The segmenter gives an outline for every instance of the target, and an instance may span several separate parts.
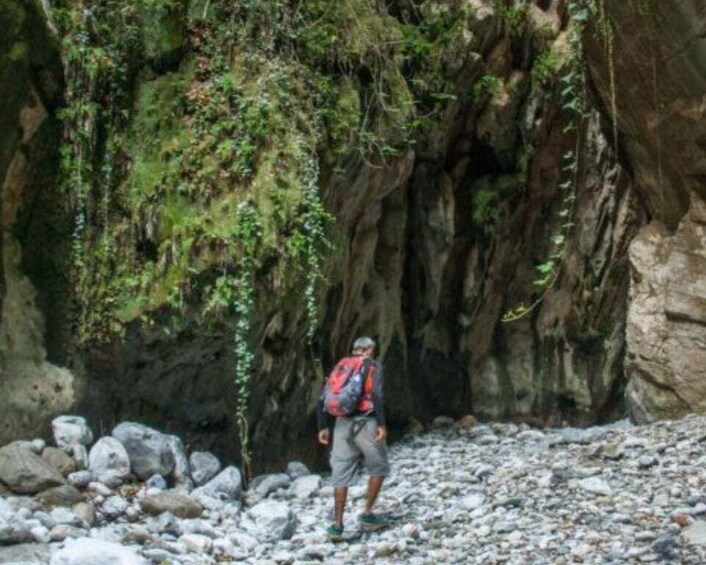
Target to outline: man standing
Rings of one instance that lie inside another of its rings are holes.
[[[386,429],[382,387],[383,369],[381,364],[373,359],[375,344],[370,337],[359,337],[353,344],[352,355],[363,357],[365,373],[363,391],[353,414],[336,418],[331,453],[332,480],[334,488],[335,522],[327,529],[327,536],[332,540],[337,541],[343,538],[343,516],[349,487],[353,482],[358,465],[363,461],[369,476],[366,502],[364,512],[359,518],[362,528],[368,531],[374,531],[385,526],[385,520],[380,516],[373,513],[373,508],[385,478],[389,473],[389,468],[386,445]],[[322,394],[317,413],[319,443],[328,446],[330,439],[329,419],[324,407],[324,395]]]

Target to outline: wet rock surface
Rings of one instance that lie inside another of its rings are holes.
[[[0,497],[0,561],[57,565],[105,563],[203,565],[234,561],[259,565],[303,563],[510,563],[514,564],[703,563],[706,557],[706,417],[690,416],[684,419],[634,427],[623,421],[604,427],[539,429],[513,424],[480,424],[471,426],[449,420],[425,433],[409,434],[390,448],[392,475],[386,480],[377,508],[389,519],[389,526],[376,533],[363,533],[356,520],[364,505],[367,484],[363,477],[349,492],[344,542],[333,544],[323,534],[332,517],[333,491],[329,478],[315,475],[298,464],[291,482],[286,474],[264,475],[244,491],[239,469],[228,466],[200,489],[161,490],[153,476],[146,484],[131,477],[115,488],[96,481],[81,488],[82,501],[72,506],[51,508],[38,497],[11,495]],[[212,505],[199,506],[199,491]],[[171,488],[177,479],[162,478]]]

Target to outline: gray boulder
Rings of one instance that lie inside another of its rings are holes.
[[[194,486],[191,478],[191,474],[189,462],[185,452],[183,444],[180,438],[171,435],[166,437],[174,459],[174,469],[171,477],[173,486],[191,491]]]
[[[132,470],[139,479],[145,480],[155,474],[169,476],[173,472],[175,463],[174,456],[168,436],[141,424],[130,422],[125,422],[118,425],[112,432],[112,436],[123,444],[129,456]]]
[[[43,459],[62,474],[65,477],[77,470],[77,466],[75,460],[62,449],[53,447],[46,447],[41,454],[42,459]]]
[[[182,518],[194,518],[199,517],[202,513],[203,509],[201,504],[189,496],[176,490],[170,490],[163,492],[146,496],[141,502],[141,506],[144,511],[153,515],[157,515],[168,512],[177,517]]]
[[[221,464],[216,456],[208,452],[201,452],[197,451],[192,453],[189,459],[191,474],[196,486],[202,486],[215,477],[221,469]]]
[[[52,421],[52,427],[53,435],[56,445],[61,448],[72,446],[76,444],[85,445],[89,445],[93,440],[93,434],[83,417],[77,416],[59,416]]]
[[[102,482],[101,478],[110,475],[114,475],[122,479],[126,478],[130,473],[130,460],[127,451],[120,441],[111,437],[102,437],[91,449],[89,455],[89,469],[95,478]]]
[[[52,487],[65,484],[65,480],[58,471],[24,444],[16,442],[0,449],[0,480],[15,493],[22,494],[33,494]]]
[[[250,528],[252,533],[259,539],[263,539],[274,541],[291,538],[295,531],[296,527],[296,518],[288,505],[284,503],[267,500],[254,506],[248,513],[248,517],[251,521]]]
[[[206,484],[194,490],[194,494],[202,494],[208,497],[220,500],[237,500],[241,498],[242,492],[242,478],[239,470],[233,466],[229,466],[222,470],[219,474]]]
[[[50,565],[147,565],[147,561],[142,558],[132,550],[119,544],[95,539],[84,538],[68,540],[64,548],[56,552],[51,558]]]

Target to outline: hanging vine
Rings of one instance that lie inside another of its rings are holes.
[[[525,317],[540,305],[558,279],[566,253],[568,238],[574,226],[575,204],[581,164],[582,138],[586,116],[585,83],[585,66],[581,41],[589,16],[589,9],[579,0],[573,0],[568,3],[569,14],[572,24],[569,33],[569,56],[565,73],[559,78],[561,106],[569,117],[563,132],[573,133],[575,137],[574,146],[562,155],[562,179],[559,186],[562,197],[562,206],[558,213],[559,221],[558,226],[550,237],[551,249],[548,258],[543,262],[535,266],[536,278],[533,283],[541,292],[530,305],[520,304],[506,311],[502,318],[503,322],[513,322]]]

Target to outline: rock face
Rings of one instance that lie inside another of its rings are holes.
[[[17,442],[0,448],[0,481],[6,485],[13,491],[20,494],[32,494],[66,483],[58,471],[43,459],[34,453],[26,446]]]
[[[706,7],[702,3],[665,0],[636,11],[626,3],[606,3],[606,16],[618,30],[611,46],[606,44],[600,33],[587,33],[588,60],[599,95],[611,114],[636,180],[635,192],[654,220],[640,232],[630,247],[631,283],[628,314],[626,375],[629,380],[627,397],[630,414],[641,422],[706,410],[706,389],[703,384],[706,336],[706,309],[704,211],[706,156],[703,94],[706,89],[706,69],[702,33],[706,20]]]
[[[68,370],[59,366],[64,361],[69,327],[69,293],[67,289],[69,227],[65,203],[57,189],[58,152],[60,129],[54,111],[60,103],[62,86],[61,62],[58,44],[45,23],[39,2],[3,2],[0,6],[0,27],[4,32],[0,44],[0,74],[6,78],[0,86],[0,98],[4,101],[0,114],[0,446],[16,438],[42,435],[52,417],[71,408],[76,401],[76,380]]]
[[[685,414],[706,412],[706,202],[692,192],[692,206],[672,236],[663,224],[653,222],[639,233],[630,247],[630,259],[633,272],[627,330],[628,342],[628,356],[626,371],[630,379],[627,392],[631,414],[636,421],[645,422],[661,418],[674,418]]]

